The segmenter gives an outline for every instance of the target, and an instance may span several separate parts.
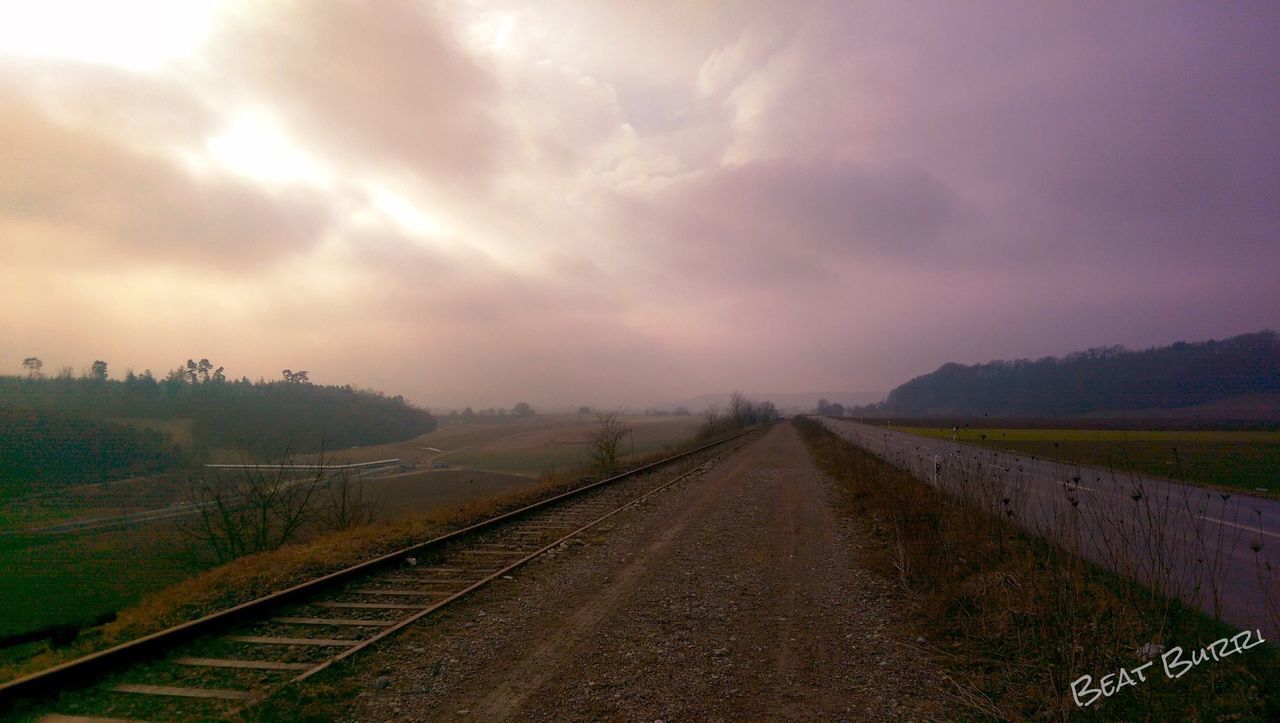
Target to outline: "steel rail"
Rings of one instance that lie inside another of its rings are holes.
[[[328,668],[335,663],[347,659],[407,626],[506,575],[618,514],[705,468],[708,464],[720,460],[748,443],[741,441],[702,465],[692,468],[628,501],[600,516],[496,571],[420,611],[384,629],[376,635],[309,669],[281,686],[281,688],[298,683]]]
[[[596,481],[441,535],[298,584],[293,586],[121,644],[0,684],[0,713],[19,701],[92,684],[94,678],[107,669],[118,669],[122,664],[160,656],[166,650],[244,621],[262,612],[296,602],[316,593],[373,573],[408,558],[443,546],[479,532],[495,529],[536,511],[544,510],[607,485],[640,475],[726,443],[750,433],[755,428],[749,428],[729,436],[604,479]],[[410,622],[479,587],[495,576],[491,575],[485,579],[413,616]],[[511,566],[517,567],[561,542],[557,541]],[[663,486],[667,486],[687,476],[686,472]],[[607,517],[638,501],[627,502]],[[383,639],[390,629],[373,638]]]

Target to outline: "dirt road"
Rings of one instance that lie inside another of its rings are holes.
[[[361,690],[349,713],[360,720],[510,719],[525,720],[580,719],[679,720],[787,718],[868,720],[945,717],[941,680],[890,585],[857,567],[858,523],[837,513],[832,483],[812,466],[792,425],[782,423],[711,470],[618,517],[610,528],[527,568],[519,577],[485,592],[360,661],[357,682]]]

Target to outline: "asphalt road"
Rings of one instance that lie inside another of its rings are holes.
[[[1226,492],[1115,471],[1029,457],[977,446],[925,437],[846,420],[819,418],[828,428],[940,488],[970,496],[1013,520],[1025,529],[1048,538],[1112,570],[1147,583],[1242,628],[1261,630],[1266,640],[1280,640],[1280,501]]]

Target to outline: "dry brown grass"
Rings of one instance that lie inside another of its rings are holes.
[[[795,420],[816,462],[838,480],[848,511],[871,519],[879,545],[866,558],[868,566],[894,579],[919,599],[921,611],[956,683],[957,698],[978,716],[1010,719],[1088,717],[1111,719],[1274,719],[1280,712],[1280,669],[1273,644],[1203,665],[1176,681],[1159,674],[1081,711],[1072,700],[1070,683],[1085,673],[1096,678],[1141,664],[1136,652],[1149,642],[1195,650],[1231,632],[1224,626],[1142,586],[1123,580],[1060,548],[1024,534],[983,506],[947,497],[916,478],[840,438],[812,420]]]
[[[244,557],[208,570],[144,598],[138,605],[121,611],[114,622],[84,631],[74,645],[45,651],[30,658],[0,667],[0,680],[11,679],[275,592],[314,578],[474,523],[561,492],[576,485],[576,479],[568,476],[548,478],[519,492],[478,500],[447,511],[409,515],[391,523],[376,524],[328,534],[304,543]]]
[[[432,512],[408,515],[390,523],[379,523],[322,535],[309,541],[241,558],[213,568],[144,598],[138,605],[121,611],[114,622],[84,631],[72,646],[46,650],[17,660],[0,660],[0,681],[11,679],[263,596],[463,527],[578,487],[590,481],[577,470],[546,476],[518,491],[483,498],[459,506]],[[642,459],[637,466],[668,456],[662,453]]]

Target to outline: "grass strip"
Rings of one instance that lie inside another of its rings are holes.
[[[1152,651],[1197,650],[1239,631],[1036,538],[983,509],[943,494],[806,417],[794,421],[817,465],[835,478],[844,511],[869,520],[873,542],[862,562],[871,569],[892,578],[917,599],[930,638],[955,684],[956,699],[982,718],[1280,720],[1280,655],[1275,644],[1265,644],[1220,660],[1209,660],[1175,679],[1166,678],[1158,651],[1145,681],[1127,687],[1084,708],[1073,699],[1072,682],[1090,674],[1095,687],[1103,676],[1133,669],[1152,658]]]

